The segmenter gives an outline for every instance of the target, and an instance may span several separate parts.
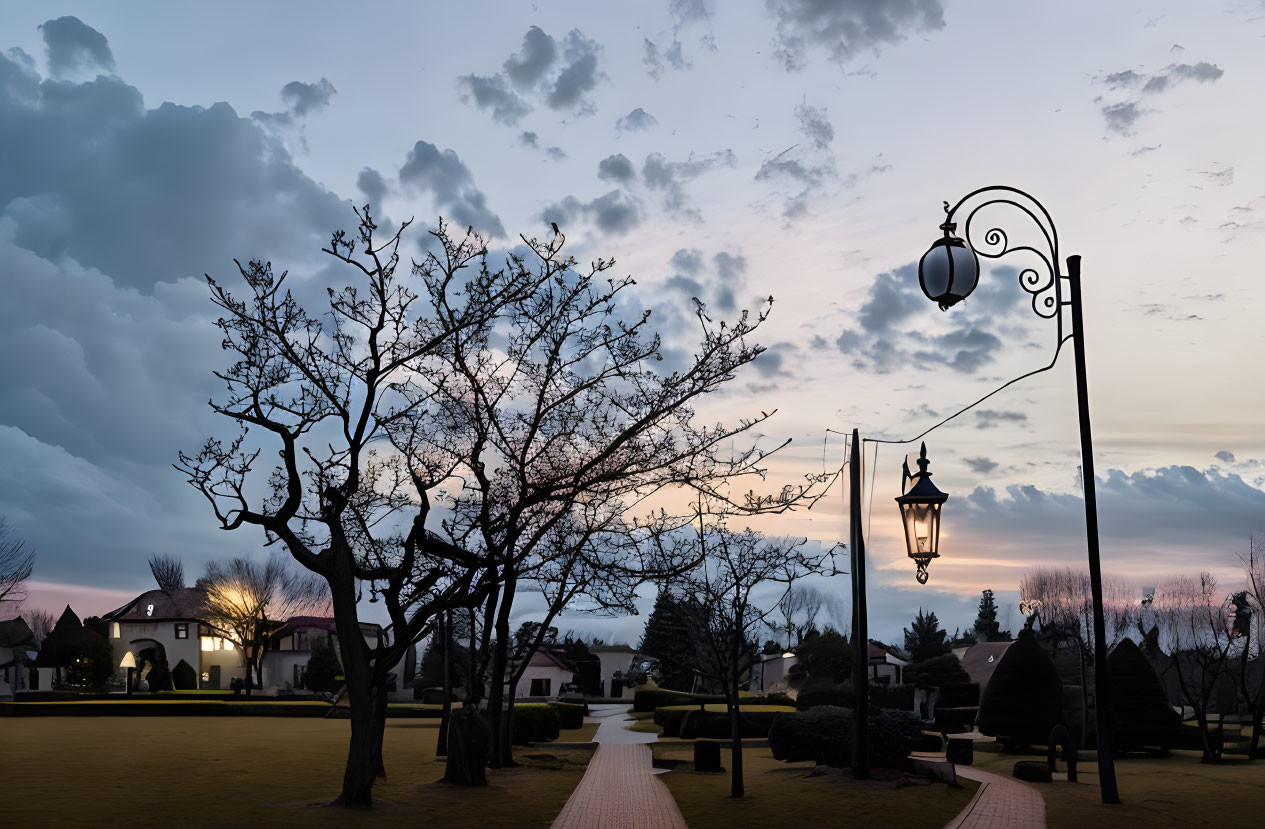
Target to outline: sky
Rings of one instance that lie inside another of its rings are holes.
[[[210,559],[263,554],[261,537],[219,531],[206,504],[172,467],[179,453],[229,429],[206,406],[226,363],[203,275],[233,279],[233,259],[266,258],[308,287],[345,279],[319,250],[333,229],[353,226],[352,206],[371,202],[388,223],[474,225],[500,251],[559,222],[577,258],[613,257],[676,359],[690,350],[692,296],[723,318],[775,298],[758,338],[769,350],[699,410],[706,421],[777,411],[761,428],[764,443],[793,442],[770,462],[770,487],[840,465],[844,432],[904,440],[1054,356],[1055,322],[1035,316],[1012,257],[987,261],[976,294],[943,314],[919,290],[915,267],[943,221],[943,205],[985,185],[1008,184],[1034,194],[1053,216],[1063,256],[1082,255],[1085,329],[1105,571],[1146,586],[1169,574],[1213,570],[1229,591],[1251,533],[1265,533],[1264,305],[1265,195],[1258,80],[1265,76],[1263,3],[942,2],[938,0],[586,3],[375,4],[369,12],[334,3],[2,3],[0,33],[0,513],[38,552],[28,606],[100,614],[151,586],[145,560],[158,551],[180,556],[192,578]],[[903,446],[865,444],[870,635],[895,642],[919,608],[934,610],[947,628],[970,626],[982,588],[997,590],[1003,624],[1018,627],[1017,581],[1032,566],[1085,566],[1074,375],[1069,347],[1051,370],[1014,385],[926,437],[935,482],[950,495],[929,584],[917,585],[896,518]],[[813,509],[753,522],[761,530],[829,545],[847,538],[843,490],[836,488]],[[645,619],[571,616],[558,626],[635,645]],[[847,576],[817,585],[847,607]],[[1022,239],[1022,216],[1001,219]]]

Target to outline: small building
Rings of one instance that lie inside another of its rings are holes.
[[[779,653],[756,655],[750,669],[748,689],[753,693],[763,693],[780,691],[784,692],[788,690],[787,678],[794,666],[800,664],[798,656],[788,651]]]
[[[0,699],[28,691],[40,690],[42,685],[39,670],[35,665],[37,655],[33,633],[23,618],[19,617],[0,622]]]
[[[621,697],[627,692],[630,697],[632,691],[616,679],[617,674],[621,679],[629,674],[635,650],[627,645],[600,645],[590,648],[590,653],[596,655],[600,661],[600,686],[598,696]]]
[[[515,699],[530,698],[545,698],[555,696],[559,693],[562,685],[573,683],[576,673],[576,666],[567,659],[561,650],[545,646],[540,648],[533,654],[514,689]]]
[[[903,683],[903,670],[910,662],[894,653],[893,649],[886,647],[871,640],[868,644],[868,663],[869,679],[872,684],[885,685],[899,685]]]

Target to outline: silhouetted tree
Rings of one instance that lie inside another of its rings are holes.
[[[1252,536],[1249,542],[1249,553],[1243,557],[1247,586],[1239,612],[1247,616],[1245,621],[1236,622],[1236,631],[1244,637],[1237,674],[1242,696],[1253,723],[1250,750],[1250,757],[1258,757],[1262,750],[1260,745],[1265,714],[1265,554]]]
[[[699,663],[698,641],[699,629],[685,605],[675,594],[671,587],[663,586],[659,591],[655,603],[646,623],[638,652],[654,660],[658,668],[658,682],[661,687],[687,691],[692,689],[694,672]]]
[[[185,577],[182,562],[174,556],[167,554],[156,554],[151,556],[148,563],[153,577],[159,588],[170,597],[184,587]]]
[[[208,563],[204,577],[199,581],[205,592],[205,623],[221,637],[234,645],[242,654],[246,695],[250,697],[253,685],[263,686],[259,668],[270,645],[272,636],[293,616],[328,613],[328,591],[323,581],[309,573],[296,571],[291,559],[285,553],[274,553],[262,564],[241,556],[224,563],[212,561]]]
[[[910,628],[904,629],[904,650],[909,653],[912,662],[920,662],[949,652],[949,645],[946,639],[947,633],[939,625],[935,612],[926,613],[920,608]]]
[[[0,610],[7,603],[18,605],[26,598],[25,583],[33,571],[35,560],[35,553],[8,523],[6,516],[0,516]],[[0,612],[0,617],[6,615]]]
[[[994,592],[990,589],[984,589],[982,593],[977,616],[973,628],[974,639],[979,642],[1010,641],[1012,637],[1008,631],[1000,631],[1000,624],[997,619],[997,608],[994,598]]]

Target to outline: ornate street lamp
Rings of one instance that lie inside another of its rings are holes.
[[[932,559],[939,557],[938,546],[940,527],[941,509],[948,496],[931,481],[925,443],[923,443],[918,461],[919,472],[911,475],[907,460],[903,464],[902,479],[902,495],[895,499],[899,507],[905,532],[908,554],[917,566],[917,581],[924,585],[929,579],[928,567]]]
[[[1102,803],[1120,802],[1111,750],[1110,700],[1108,683],[1094,467],[1085,364],[1079,256],[1067,256],[1067,274],[1061,273],[1057,232],[1048,211],[1034,197],[1016,188],[998,185],[978,189],[966,195],[952,208],[944,201],[945,221],[940,226],[946,237],[936,240],[920,262],[920,279],[924,292],[944,310],[968,296],[978,280],[978,256],[996,258],[1019,252],[1030,260],[1019,273],[1020,286],[1033,296],[1032,308],[1041,317],[1056,320],[1058,349],[1068,338],[1073,340],[1076,377],[1088,553],[1094,624],[1095,698],[1098,766]],[[1040,232],[1032,244],[1014,244],[1004,229],[992,221],[973,223],[982,210],[995,206],[1006,209]],[[1065,336],[1062,311],[1066,306],[1070,315],[1070,333]],[[962,215],[963,239],[951,237]],[[976,270],[966,274],[973,260]]]
[[[919,279],[922,291],[944,311],[968,296],[978,284],[979,264],[975,251],[952,233],[957,225],[951,221],[947,221],[939,226],[944,232],[943,237],[935,241],[919,262]]]

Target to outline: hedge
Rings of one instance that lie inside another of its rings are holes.
[[[841,684],[806,684],[805,689],[800,691],[795,702],[796,706],[800,711],[823,705],[836,707],[851,708],[855,706],[855,696],[852,683],[848,681]],[[889,686],[872,684],[869,689],[869,701],[871,709],[883,708],[912,710],[915,690],[915,686],[909,685]]]
[[[1008,744],[1046,744],[1053,727],[1063,720],[1062,682],[1054,665],[1029,631],[1023,631],[1002,657],[981,697],[976,723],[981,732]]]
[[[684,739],[731,739],[732,733],[728,710],[715,711],[710,705],[705,711],[695,710],[687,711],[680,727],[680,737]],[[762,738],[767,737],[775,718],[781,714],[794,713],[794,709],[788,706],[739,706],[740,736],[744,738]]]
[[[514,706],[514,745],[521,746],[530,743],[540,743],[558,739],[559,722],[558,713],[548,702],[523,702]]]
[[[588,712],[588,704],[582,704],[552,702],[547,703],[554,711],[558,718],[560,729],[577,729],[582,727],[584,719]],[[520,706],[516,705],[516,710]]]
[[[831,706],[816,706],[810,710],[777,715],[768,734],[770,748],[775,759],[787,762],[812,761],[820,765],[847,767],[851,766],[853,713],[851,709]],[[891,709],[872,710],[868,720],[868,744],[871,767],[903,768],[924,725],[913,712]]]
[[[633,705],[633,710],[639,712],[649,712],[665,706],[675,706],[693,704],[724,703],[726,698],[722,695],[701,695],[659,688],[649,688],[635,691]]]
[[[1119,751],[1149,746],[1165,749],[1177,745],[1181,738],[1181,718],[1170,705],[1165,690],[1154,668],[1138,646],[1130,638],[1125,638],[1110,651],[1107,658],[1107,674],[1110,680],[1111,719],[1113,728],[1113,744]]]

